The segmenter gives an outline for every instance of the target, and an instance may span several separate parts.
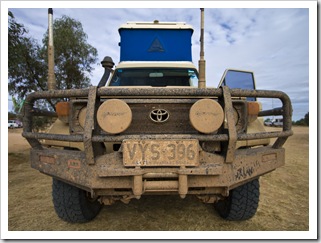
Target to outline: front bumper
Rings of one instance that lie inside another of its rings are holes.
[[[162,194],[175,193],[183,197],[187,194],[205,195],[206,194],[219,194],[227,197],[229,190],[271,171],[283,165],[285,160],[284,148],[275,149],[270,146],[256,148],[236,150],[233,163],[226,163],[224,156],[200,151],[199,156],[199,166],[195,167],[187,167],[183,166],[170,168],[166,167],[125,167],[123,164],[122,152],[116,152],[96,157],[94,165],[87,163],[85,152],[51,149],[31,149],[31,166],[39,171],[88,191],[97,196],[133,196],[137,198],[144,194]]]
[[[226,86],[218,89],[165,88],[147,89],[130,88],[100,89],[94,86],[89,89],[46,91],[30,94],[25,101],[24,110],[24,128],[23,135],[31,145],[31,163],[32,167],[42,172],[91,192],[92,196],[133,196],[138,198],[143,194],[156,193],[160,194],[171,193],[177,193],[183,197],[188,194],[207,195],[220,195],[227,196],[230,189],[278,168],[284,164],[284,151],[282,147],[288,137],[292,135],[292,108],[290,99],[285,93],[277,91],[228,89]],[[227,124],[227,133],[209,134],[141,134],[115,135],[101,134],[94,129],[97,127],[95,113],[102,98],[106,99],[119,97],[130,99],[161,99],[168,98],[172,99],[191,98],[211,98],[216,97],[224,102]],[[99,144],[108,142],[121,143],[127,139],[147,139],[151,140],[172,139],[178,140],[195,139],[202,142],[206,141],[221,142],[226,143],[226,150],[219,155],[200,151],[198,159],[199,166],[182,166],[183,162],[178,167],[149,167],[138,166],[130,168],[123,166],[122,152],[118,152],[102,155]],[[66,98],[77,98],[82,97],[87,99],[86,121],[83,134],[58,134],[36,133],[32,131],[33,125],[33,116],[52,115],[47,112],[36,110],[33,106],[35,101],[41,99],[55,99]],[[278,98],[282,103],[282,107],[269,110],[260,111],[258,117],[277,115],[283,116],[283,131],[272,132],[238,133],[234,125],[232,97]],[[46,149],[41,142],[42,139],[76,143],[82,143],[85,151],[72,151],[53,149]],[[241,149],[237,149],[237,142],[261,139],[276,138],[272,146]]]

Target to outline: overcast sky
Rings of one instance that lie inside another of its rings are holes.
[[[207,86],[216,87],[225,69],[232,68],[254,71],[257,85],[257,89],[278,90],[286,92],[291,98],[293,105],[293,120],[300,120],[309,110],[309,8],[302,5],[296,7],[291,3],[283,5],[273,4],[274,8],[256,8],[251,5],[244,5],[248,8],[216,8],[215,4],[205,8],[205,49]],[[54,19],[62,18],[60,16],[66,15],[81,22],[84,30],[88,37],[88,42],[98,50],[98,57],[99,61],[91,77],[92,84],[97,85],[103,73],[103,69],[100,65],[100,61],[107,55],[112,57],[115,63],[119,63],[119,48],[118,44],[120,40],[118,29],[120,25],[129,21],[151,21],[156,20],[170,22],[185,22],[193,26],[194,30],[192,43],[193,63],[197,65],[200,51],[199,40],[200,12],[199,8],[166,8],[167,1],[163,4],[157,4],[158,8],[118,8],[108,9],[109,5],[104,3],[104,8],[69,8],[56,7],[49,4],[38,6],[44,8],[22,8],[16,5],[10,8],[18,23],[22,23],[29,31],[29,35],[41,42],[48,25],[48,12],[46,7],[53,7]],[[267,109],[279,106],[278,99],[268,100],[262,100],[263,108]],[[76,3],[70,7],[79,7]],[[86,5],[90,7],[99,7],[95,5]]]

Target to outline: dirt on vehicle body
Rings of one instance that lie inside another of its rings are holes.
[[[112,72],[114,64],[111,58],[107,57],[102,62],[105,72],[99,84],[88,89],[70,90],[53,90],[33,93],[28,96],[24,108],[24,130],[23,135],[31,145],[31,166],[40,171],[53,177],[53,201],[57,215],[68,222],[85,222],[94,218],[100,210],[102,204],[111,205],[117,200],[127,203],[134,198],[138,199],[146,195],[160,195],[175,194],[183,198],[190,194],[195,195],[204,202],[213,204],[223,218],[231,220],[245,220],[251,218],[256,212],[259,201],[259,177],[285,164],[285,152],[282,146],[291,134],[292,109],[289,97],[284,92],[257,90],[255,86],[254,73],[229,69],[224,73],[218,88],[204,88],[205,71],[203,67],[204,61],[201,56],[199,71],[191,62],[191,42],[192,28],[184,23],[163,23],[156,21],[152,23],[130,23],[120,28],[121,40],[121,61]],[[33,133],[32,117],[50,112],[38,112],[34,107],[35,101],[45,99],[57,100],[62,98],[70,101],[57,103],[56,108],[57,122],[45,133]],[[283,131],[265,132],[262,116],[279,115],[283,117]],[[257,98],[281,99],[282,107],[271,110],[263,110]],[[141,48],[132,49],[130,45],[135,42],[135,38],[143,39]],[[182,44],[178,50],[171,40],[179,39]],[[273,145],[269,145],[271,138],[277,138]],[[196,79],[199,83],[198,87],[192,86]],[[167,51],[164,57],[165,47],[176,51]]]

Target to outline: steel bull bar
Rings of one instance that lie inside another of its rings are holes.
[[[292,121],[292,108],[290,99],[285,93],[278,91],[230,89],[228,87],[199,89],[195,88],[113,88],[98,88],[94,86],[88,89],[68,90],[57,90],[37,92],[30,94],[25,101],[23,119],[23,135],[31,145],[31,165],[42,172],[62,179],[92,192],[92,188],[106,188],[112,185],[116,185],[114,180],[118,176],[127,177],[123,181],[127,187],[132,187],[134,195],[138,198],[143,193],[142,188],[158,188],[152,181],[144,183],[143,179],[154,172],[169,176],[177,176],[177,181],[170,180],[163,183],[164,189],[176,188],[180,195],[184,195],[188,192],[187,175],[216,175],[221,173],[223,163],[232,163],[235,159],[249,165],[228,173],[234,174],[237,182],[241,182],[250,179],[247,175],[258,176],[274,169],[269,167],[263,168],[254,173],[255,159],[258,153],[263,161],[277,161],[275,166],[281,166],[280,160],[284,159],[284,149],[280,149],[290,135],[294,134],[291,129]],[[224,108],[228,126],[228,134],[194,134],[190,135],[182,134],[157,134],[143,135],[144,139],[174,139],[178,140],[191,139],[196,139],[200,141],[225,141],[228,145],[226,156],[214,155],[201,151],[201,155],[208,160],[220,162],[209,167],[184,168],[184,166],[166,171],[156,168],[152,170],[139,167],[131,168],[124,168],[119,153],[110,154],[101,156],[95,154],[93,144],[100,142],[121,142],[125,139],[142,139],[141,135],[103,135],[94,133],[95,123],[94,115],[101,98],[126,98],[166,98],[170,97],[176,99],[189,97],[202,98],[216,98],[224,100]],[[39,112],[33,107],[36,100],[41,99],[76,98],[88,98],[85,126],[83,134],[68,135],[32,132],[32,116],[41,115],[49,112]],[[234,119],[231,115],[232,103],[232,97],[243,97],[276,98],[281,100],[283,106],[277,109],[261,111],[257,116],[283,115],[283,131],[265,132],[250,134],[237,134],[234,125]],[[249,152],[240,150],[236,155],[235,145],[237,141],[259,139],[264,138],[277,138],[272,147],[254,149]],[[44,148],[39,139],[55,140],[84,143],[84,151],[64,151]],[[81,169],[73,174],[59,169],[57,165],[67,163],[69,169]],[[95,175],[99,177],[94,184],[88,177]],[[106,164],[108,160],[116,163],[116,165]],[[193,185],[193,176],[188,181]],[[217,185],[222,186],[222,182],[218,180]],[[85,164],[94,166],[87,166],[82,170]],[[213,176],[211,181],[216,183]],[[87,176],[81,176],[84,172]],[[224,193],[228,193],[227,188]]]

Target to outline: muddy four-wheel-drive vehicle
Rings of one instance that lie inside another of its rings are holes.
[[[132,199],[138,199],[146,195],[163,195],[174,194],[184,198],[188,195],[194,195],[206,203],[212,203],[223,218],[231,220],[245,220],[251,218],[256,212],[259,201],[259,177],[283,165],[285,161],[285,153],[282,147],[288,136],[292,135],[291,126],[291,103],[287,95],[278,91],[256,90],[253,72],[230,70],[225,71],[218,88],[206,88],[203,84],[205,76],[203,68],[204,60],[201,56],[199,73],[192,62],[191,53],[191,45],[192,27],[183,23],[163,23],[156,21],[152,23],[128,23],[120,27],[121,47],[120,61],[113,71],[114,62],[108,56],[102,62],[105,72],[98,86],[94,86],[86,89],[64,90],[52,90],[32,93],[27,98],[24,108],[24,128],[23,135],[31,145],[31,166],[43,173],[53,177],[52,193],[54,206],[59,217],[70,222],[83,222],[91,220],[97,215],[103,204],[109,205],[118,200],[128,203]],[[53,102],[62,98],[66,100],[56,104],[57,120],[46,133],[33,133],[33,117],[50,112],[35,110],[36,101],[49,99]],[[265,132],[263,124],[263,116],[282,115],[284,123],[282,131]],[[258,97],[278,99],[282,100],[282,107],[271,110],[262,110]],[[275,142],[270,146],[270,138],[276,138]],[[194,86],[199,81],[199,87]]]

